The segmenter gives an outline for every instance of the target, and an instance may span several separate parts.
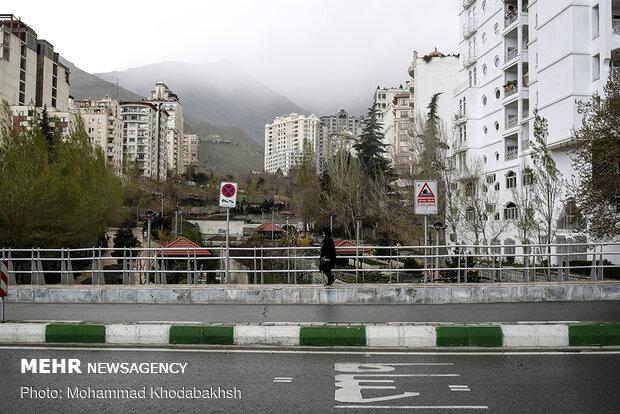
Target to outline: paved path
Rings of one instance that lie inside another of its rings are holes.
[[[0,364],[4,373],[0,378],[0,397],[2,412],[13,413],[29,412],[200,413],[370,413],[408,412],[455,413],[616,413],[620,402],[617,385],[620,380],[620,351],[586,350],[582,353],[538,352],[461,352],[439,353],[379,352],[361,349],[355,351],[341,350],[233,349],[217,348],[173,349],[73,348],[22,348],[0,347]],[[21,374],[21,360],[33,358],[78,359],[82,373]],[[124,362],[129,370],[134,362],[150,370],[164,364],[176,371],[184,367],[180,373],[108,373],[109,368]],[[137,398],[114,398],[113,392],[134,390]],[[203,398],[179,398],[177,393],[198,390]],[[111,398],[87,398],[99,391]],[[99,372],[88,372],[88,363]],[[57,395],[57,398],[34,398],[47,395]],[[218,388],[229,392],[229,399]]]
[[[185,321],[208,322],[405,322],[502,322],[525,321],[618,321],[620,317],[620,301],[602,301],[600,302],[545,302],[523,303],[459,304],[429,305],[249,305],[231,304],[211,305],[189,304],[94,304],[5,303],[6,320],[135,321]]]

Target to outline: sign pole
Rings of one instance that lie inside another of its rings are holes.
[[[427,234],[428,228],[428,215],[424,215],[424,283],[427,283],[428,279],[427,264],[427,242],[428,238]]]
[[[226,249],[225,270],[225,282],[227,285],[230,281],[229,276],[229,216],[230,208],[228,207],[226,208],[227,214],[226,236]]]
[[[220,188],[220,197],[219,206],[226,208],[226,239],[225,262],[225,276],[224,283],[230,283],[229,270],[229,232],[230,212],[230,208],[236,207],[237,183],[222,182]]]
[[[0,263],[0,298],[1,302],[0,311],[0,319],[3,324],[5,320],[5,307],[4,309],[5,301],[5,297],[8,293],[8,261],[2,260]]]

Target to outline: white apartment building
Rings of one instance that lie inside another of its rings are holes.
[[[438,100],[438,112],[439,116],[448,128],[452,128],[453,106],[452,94],[458,85],[458,74],[460,66],[459,55],[445,55],[436,49],[432,52],[420,57],[417,51],[413,51],[413,59],[408,71],[411,78],[408,85],[410,96],[409,102],[412,117],[419,116],[425,118],[428,112],[427,107],[435,93],[441,93]]]
[[[54,52],[53,46],[45,40],[39,40],[35,31],[12,14],[0,14],[0,98],[6,100],[11,106],[23,106],[34,105],[38,107],[46,106],[50,110],[67,111],[69,98],[69,69],[59,62],[59,54]]]
[[[398,88],[383,88],[377,87],[373,96],[373,100],[377,113],[377,121],[382,124],[382,132],[384,135],[383,143],[386,144],[386,154],[383,155],[390,160],[395,167],[399,144],[398,131],[401,129],[397,119],[404,114],[409,122],[410,113],[409,108],[403,108],[398,104],[403,102],[402,100],[405,95],[409,96],[409,82],[406,82],[404,88],[401,84]],[[396,95],[402,98],[395,100]],[[394,107],[399,106],[398,110]]]
[[[264,168],[266,172],[275,173],[279,170],[286,176],[292,168],[301,161],[304,149],[304,142],[308,143],[314,152],[319,122],[319,118],[312,114],[308,116],[292,113],[278,117],[271,123],[265,125],[265,149]]]
[[[176,174],[180,174],[184,173],[183,145],[183,113],[182,106],[177,95],[170,91],[164,82],[156,82],[155,89],[151,91],[151,96],[143,100],[157,105],[161,104],[161,108],[168,113],[168,118],[166,127],[167,153],[167,168]]]
[[[325,171],[327,159],[339,150],[353,151],[353,147],[359,140],[364,128],[364,116],[360,117],[350,116],[343,108],[339,112],[333,115],[320,117],[316,138],[315,149],[315,153],[318,173],[321,174]]]
[[[184,155],[183,166],[185,167],[191,165],[198,167],[200,163],[199,157],[200,151],[200,138],[195,134],[185,134],[183,144],[183,157]]]
[[[159,180],[165,180],[167,176],[167,161],[168,157],[167,144],[167,124],[168,114],[162,107],[162,103],[157,104],[141,101],[136,102],[121,102],[121,118],[123,122],[123,151],[125,163],[137,162],[142,175]]]
[[[101,147],[105,155],[106,162],[118,176],[122,174],[123,162],[123,121],[121,118],[119,101],[113,99],[105,98],[98,100],[73,100],[75,110],[79,112],[84,122],[85,129],[93,144]]]
[[[577,100],[587,101],[595,90],[602,91],[610,69],[620,66],[620,0],[586,0],[582,1],[558,0],[463,0],[460,15],[462,34],[460,45],[461,54],[460,83],[453,95],[456,118],[454,124],[457,131],[457,165],[462,166],[479,160],[484,167],[489,190],[497,193],[497,204],[493,206],[495,218],[506,222],[507,228],[496,242],[506,245],[514,244],[518,240],[514,222],[519,213],[512,191],[524,184],[521,169],[523,165],[531,165],[530,142],[533,137],[533,108],[537,107],[541,116],[547,119],[549,135],[547,145],[565,179],[570,179],[572,172],[571,163],[565,147],[571,138],[571,130],[581,126],[581,117],[577,112]],[[558,222],[558,242],[575,240],[569,231],[575,224],[575,218],[570,216],[570,203],[558,205],[560,212]]]
[[[408,91],[394,95],[392,102],[388,104],[386,112],[384,116],[384,126],[385,130],[384,141],[387,144],[385,157],[391,160],[393,167],[399,175],[407,174],[411,170],[412,154],[410,141],[411,119],[410,95]]]

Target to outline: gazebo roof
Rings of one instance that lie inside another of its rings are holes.
[[[335,240],[334,243],[336,250],[336,254],[356,254],[356,243],[349,240]],[[363,254],[369,252],[369,249],[361,247],[357,249],[358,252]]]
[[[272,222],[266,222],[268,223],[264,223],[253,229],[253,231],[262,232],[271,232],[273,227],[273,232],[284,232],[285,230],[277,225],[270,223]]]
[[[199,256],[203,257],[206,256],[211,256],[211,254],[206,250],[190,240],[182,236],[181,235],[163,246],[163,247],[167,249],[175,248],[172,250],[163,250],[163,254],[164,256],[183,257],[188,257],[188,251],[190,257]],[[162,251],[158,251],[157,254],[161,257]]]

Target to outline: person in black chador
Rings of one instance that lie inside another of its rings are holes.
[[[328,280],[325,286],[329,286],[333,285],[334,281],[331,271],[334,268],[336,260],[336,252],[334,243],[330,229],[324,229],[323,235],[324,237],[323,241],[321,245],[320,254],[320,265],[319,269],[327,276]]]

